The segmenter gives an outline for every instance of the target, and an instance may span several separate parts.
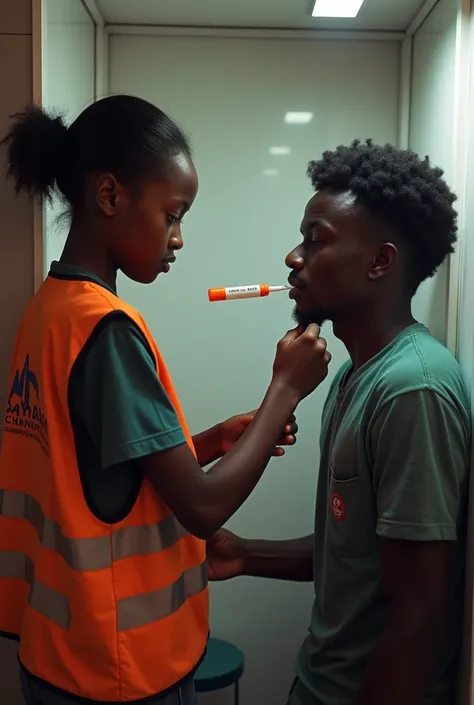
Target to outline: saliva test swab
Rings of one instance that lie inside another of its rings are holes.
[[[212,288],[208,290],[208,297],[210,302],[220,301],[261,297],[267,296],[271,293],[290,290],[292,286],[270,286],[266,284],[258,284],[256,285],[240,286],[234,287]]]

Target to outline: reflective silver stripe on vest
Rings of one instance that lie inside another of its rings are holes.
[[[61,555],[71,568],[82,571],[93,571],[111,567],[113,562],[129,557],[158,553],[176,543],[188,533],[172,515],[153,525],[126,527],[116,530],[109,536],[93,538],[73,539],[65,537],[59,524],[45,516],[39,504],[33,497],[19,491],[0,490],[0,516],[28,521],[34,528],[42,545],[47,548]]]
[[[169,616],[177,611],[185,602],[189,598],[202,592],[207,587],[207,573],[206,562],[184,572],[182,576],[173,584],[159,590],[119,600],[117,604],[118,620],[118,632],[124,631],[146,625]]]
[[[117,604],[118,630],[125,631],[143,626],[170,616],[181,608],[187,599],[202,592],[207,587],[207,575],[206,562],[186,571],[176,582],[159,590],[120,600]],[[68,599],[61,593],[41,582],[34,579],[34,566],[28,557],[18,552],[0,551],[0,578],[25,580],[30,586],[29,604],[33,609],[65,630],[69,629],[71,620]]]
[[[127,557],[152,554],[161,552],[176,543],[188,533],[177,520],[174,516],[168,516],[157,524],[125,527],[116,531],[112,534],[113,552],[114,560],[119,560]]]
[[[173,544],[188,533],[172,515],[157,524],[122,528],[105,537],[84,539],[70,539],[64,536],[59,524],[46,517],[37,501],[25,493],[0,489],[0,516],[25,520],[33,526],[42,545],[62,556],[70,567],[79,571],[93,571],[111,567],[114,561],[129,557],[159,553]],[[206,563],[185,571],[176,582],[159,590],[120,600],[117,604],[118,630],[122,631],[139,627],[171,615],[179,609],[189,597],[199,594],[207,585]],[[24,580],[30,585],[29,603],[32,608],[64,629],[69,629],[71,619],[68,599],[64,595],[34,578],[34,567],[30,559],[22,553],[10,551],[0,551],[0,578],[10,578]]]
[[[34,579],[34,567],[30,559],[22,553],[11,551],[0,551],[0,578],[6,578],[24,580],[30,585],[29,603],[31,608],[67,631],[70,625],[70,612],[67,598],[56,590]]]

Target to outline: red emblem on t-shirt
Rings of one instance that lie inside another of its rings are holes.
[[[345,505],[343,500],[339,494],[335,493],[331,495],[331,503],[332,511],[334,518],[338,521],[342,521],[345,516]]]

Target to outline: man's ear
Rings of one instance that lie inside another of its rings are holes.
[[[129,201],[126,191],[111,173],[99,175],[96,185],[96,201],[99,208],[106,217],[113,217],[121,206]]]
[[[368,275],[371,280],[375,280],[385,276],[390,269],[394,266],[398,258],[398,251],[395,245],[391,243],[385,243],[380,246],[378,251],[373,259],[369,270]]]

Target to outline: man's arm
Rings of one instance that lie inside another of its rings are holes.
[[[448,585],[455,568],[453,561],[458,524],[463,508],[465,483],[469,461],[469,429],[466,414],[446,398],[429,389],[405,394],[391,401],[380,411],[372,426],[370,439],[374,465],[373,480],[378,512],[377,532],[381,539],[381,586],[388,610],[388,621],[385,631],[375,649],[357,700],[357,705],[422,705],[433,667],[440,652],[449,602]]]
[[[388,623],[385,632],[374,653],[357,701],[358,705],[421,705],[425,695],[431,673],[437,659],[442,641],[446,615],[447,589],[452,562],[453,544],[448,542],[417,542],[383,539],[381,545],[381,577],[382,589],[388,608]]]
[[[313,580],[313,535],[291,540],[274,541],[262,540],[245,540],[224,529],[207,541],[208,572],[210,580],[225,580],[243,575],[301,582]]]
[[[303,582],[313,581],[313,548],[314,534],[296,539],[279,541],[259,540],[244,540],[245,551],[244,568],[244,574],[248,576]]]

